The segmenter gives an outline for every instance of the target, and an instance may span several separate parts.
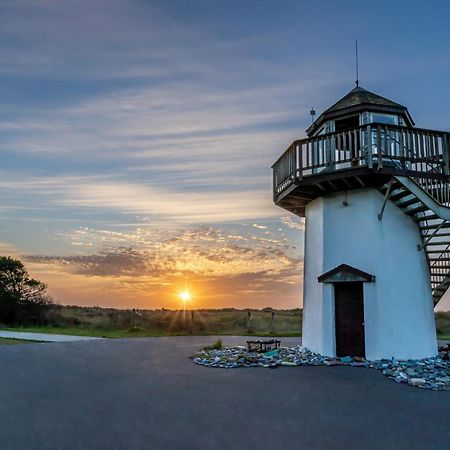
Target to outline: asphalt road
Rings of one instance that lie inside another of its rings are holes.
[[[1,450],[66,449],[162,449],[231,449],[235,450],[266,449],[295,450],[306,449],[450,449],[450,394],[446,392],[431,392],[395,383],[373,369],[342,367],[280,367],[276,369],[210,369],[193,364],[187,357],[195,350],[214,341],[214,337],[169,337],[122,340],[101,340],[85,342],[39,343],[0,347],[0,446]],[[245,338],[232,337],[223,339],[226,344],[244,343]],[[294,344],[296,339],[284,339],[283,344]]]

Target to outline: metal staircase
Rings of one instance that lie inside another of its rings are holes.
[[[385,197],[385,203],[387,198],[414,220],[418,225],[421,234],[422,244],[418,246],[418,251],[425,251],[429,265],[431,279],[432,293],[434,305],[436,305],[450,286],[450,182],[444,179],[439,180],[433,179],[393,176],[389,181],[379,188]]]

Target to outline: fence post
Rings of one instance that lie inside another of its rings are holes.
[[[249,311],[247,311],[247,331],[248,335],[250,333],[251,321],[251,312]]]
[[[271,313],[271,322],[270,333],[273,334],[274,332],[274,321],[275,313],[273,310]]]

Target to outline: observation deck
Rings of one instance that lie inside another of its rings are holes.
[[[407,177],[411,179],[440,203],[446,204],[450,201],[449,188],[449,157],[450,133],[441,131],[396,125],[390,125],[376,122],[340,131],[317,135],[294,141],[273,165],[273,198],[277,205],[303,218],[306,204],[318,197],[333,192],[372,187],[380,188],[393,176]]]

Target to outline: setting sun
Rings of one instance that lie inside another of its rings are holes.
[[[186,291],[184,291],[180,293],[180,298],[181,298],[183,302],[187,302],[191,300],[191,296],[190,292]]]

